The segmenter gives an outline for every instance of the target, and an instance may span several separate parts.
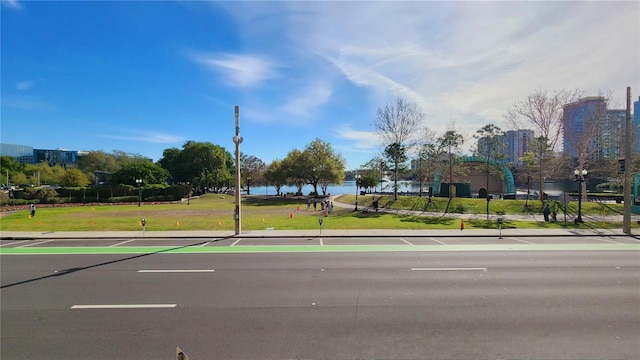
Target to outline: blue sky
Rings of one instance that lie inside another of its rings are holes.
[[[373,126],[378,108],[400,96],[419,105],[426,114],[425,126],[440,134],[451,127],[464,134],[469,146],[476,130],[491,122],[507,130],[503,117],[508,108],[537,89],[547,90],[580,88],[587,96],[613,90],[613,104],[623,109],[627,85],[636,100],[640,89],[640,1],[555,2],[412,1],[338,2],[78,1],[1,1],[1,142],[49,149],[124,151],[158,160],[166,148],[181,148],[186,140],[212,142],[234,152],[234,105],[240,105],[241,152],[259,157],[267,163],[318,138],[328,142],[347,160],[347,169],[354,169],[380,154],[381,148]]]

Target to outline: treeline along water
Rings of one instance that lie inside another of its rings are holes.
[[[335,195],[352,194],[356,194],[356,186],[355,181],[346,181],[341,184],[330,184],[327,189],[327,194]],[[275,187],[271,185],[267,186],[261,185],[263,186],[251,186],[250,191],[252,195],[276,195],[276,191]],[[419,184],[407,181],[399,182],[399,192],[419,192]],[[298,187],[287,185],[281,187],[280,193],[291,193],[295,194]],[[393,192],[393,182],[383,182],[383,192]],[[303,195],[309,195],[313,190],[313,186],[309,185],[305,185],[302,189]],[[380,192],[380,187],[379,185],[374,189],[370,189],[373,191]],[[319,195],[322,195],[322,190],[320,186],[317,187]],[[358,192],[364,190],[359,188]],[[246,194],[246,189],[242,192]]]

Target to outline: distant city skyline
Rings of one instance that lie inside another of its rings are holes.
[[[612,90],[611,108],[624,108],[627,85],[631,87],[634,100],[640,90],[640,30],[638,1],[544,2],[515,1],[501,2],[416,1],[412,2],[194,1],[35,1],[1,0],[0,142],[32,145],[37,148],[112,152],[117,150],[159,160],[164,149],[181,148],[185,141],[211,142],[233,152],[234,106],[240,105],[241,151],[270,163],[320,137],[345,158],[347,170],[356,169],[383,152],[374,125],[377,109],[400,97],[417,104],[427,115],[424,125],[441,134],[451,126],[465,136],[465,153],[475,144],[473,134],[484,125],[494,124],[507,131],[503,116],[512,105],[538,90],[579,89],[587,96]]]

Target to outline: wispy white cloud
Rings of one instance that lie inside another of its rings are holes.
[[[22,9],[22,5],[16,0],[1,0],[0,3],[3,6],[13,9],[17,10],[21,10]]]
[[[637,20],[640,4],[636,1],[608,2],[525,1],[495,2],[480,1],[344,2],[292,2],[251,2],[215,4],[224,8],[237,23],[236,31],[243,42],[243,47],[252,51],[274,48],[269,54],[282,65],[282,76],[272,83],[279,96],[264,95],[259,99],[263,121],[276,121],[281,118],[277,111],[299,115],[312,115],[338,129],[334,135],[336,146],[349,151],[372,151],[377,145],[371,112],[397,97],[403,97],[419,105],[427,115],[425,125],[442,134],[453,122],[471,143],[476,130],[491,122],[506,130],[503,115],[514,104],[538,89],[554,90],[580,88],[587,94],[596,94],[602,89],[613,89],[615,94],[622,96],[626,87],[640,88],[640,53],[631,45],[640,43],[640,24]],[[331,95],[322,101],[313,102],[313,97],[298,89],[312,89],[318,78],[331,80]],[[340,126],[335,114],[356,106],[370,111],[353,112],[348,126]],[[294,77],[299,80],[296,87],[280,80]],[[314,112],[303,112],[306,107],[314,107]]]
[[[18,109],[23,110],[46,111],[52,110],[56,108],[53,104],[41,98],[37,97],[28,97],[18,96],[14,97],[2,98],[1,104],[3,108],[4,107]]]
[[[354,130],[351,124],[344,124],[333,131],[336,138],[347,141],[349,145],[349,149],[353,151],[362,151],[369,152],[380,147],[380,138],[378,134],[372,131]]]
[[[429,124],[443,129],[450,120],[454,120],[461,126],[472,131],[489,122],[501,122],[503,113],[513,104],[538,88],[554,89],[580,87],[588,93],[603,87],[621,87],[630,79],[638,79],[638,52],[625,50],[624,44],[638,43],[638,3],[626,2],[615,5],[604,2],[577,3],[555,2],[374,2],[365,7],[358,3],[347,2],[323,6],[316,3],[293,3],[291,35],[297,45],[326,59],[353,84],[377,94],[374,100],[404,97],[425,108]],[[356,17],[347,14],[358,13]]]
[[[294,93],[292,97],[282,106],[282,110],[290,114],[300,116],[308,116],[316,113],[318,109],[330,100],[332,93],[331,87],[326,82],[320,82],[316,83],[313,83],[299,93]]]
[[[93,134],[94,136],[99,137],[117,140],[132,141],[136,142],[151,143],[173,144],[177,144],[182,143],[187,140],[186,138],[170,134],[156,133],[151,132],[149,133],[144,133],[141,131],[134,131],[139,134],[133,135],[107,134]]]
[[[224,53],[225,54],[192,55],[193,60],[205,66],[211,71],[221,75],[225,80],[228,86],[245,88],[258,86],[265,81],[274,78],[278,75],[274,64],[265,58],[257,56]]]
[[[28,80],[30,81],[21,81],[16,84],[16,89],[19,90],[26,90],[34,86],[35,83],[36,82]]]

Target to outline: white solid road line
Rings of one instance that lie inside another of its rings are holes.
[[[243,239],[237,239],[235,242],[230,245],[231,246],[235,246],[238,242],[242,240]]]
[[[178,304],[98,304],[96,305],[74,305],[69,309],[125,309],[146,308],[175,308]]]
[[[139,270],[136,272],[143,273],[208,273],[216,271],[213,269],[163,269],[159,269],[157,270]]]
[[[487,271],[488,269],[484,267],[479,267],[475,268],[411,268],[412,271]]]

